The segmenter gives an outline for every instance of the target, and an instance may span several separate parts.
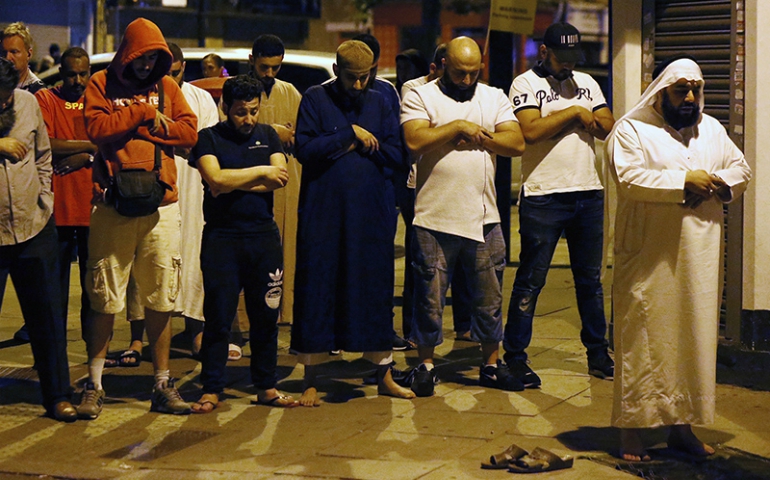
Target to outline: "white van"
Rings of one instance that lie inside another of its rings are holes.
[[[300,50],[286,50],[282,67],[278,74],[278,78],[291,83],[302,93],[311,86],[319,84],[334,76],[332,66],[335,61],[335,54],[331,53]],[[189,82],[203,77],[201,65],[201,60],[210,53],[215,53],[222,58],[229,75],[247,74],[250,70],[248,60],[251,48],[183,48],[186,63],[185,74],[185,81]],[[107,67],[114,57],[114,52],[108,53],[95,54],[90,56],[92,73]],[[60,81],[59,68],[56,66],[37,75],[47,86],[52,86]]]

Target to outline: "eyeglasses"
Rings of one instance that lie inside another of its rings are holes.
[[[176,69],[178,70],[173,70],[169,71],[169,75],[173,77],[178,77],[182,71],[181,69]]]

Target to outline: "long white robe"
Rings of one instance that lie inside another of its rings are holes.
[[[294,156],[292,152],[286,152],[288,161],[289,181],[285,187],[274,191],[274,219],[281,233],[284,261],[283,290],[280,322],[292,323],[293,317],[294,287],[294,277],[296,257],[297,214],[299,199],[301,172],[301,166]],[[258,122],[264,124],[278,124],[285,125],[290,124],[296,129],[297,116],[301,95],[292,84],[276,79],[270,95],[262,94],[260,105],[260,112]]]
[[[697,126],[676,132],[650,105],[619,121],[608,152],[617,188],[618,201],[616,217],[613,298],[615,325],[615,398],[611,424],[623,428],[641,428],[677,424],[707,424],[713,422],[715,407],[715,384],[719,305],[721,300],[723,253],[723,206],[715,197],[692,209],[683,206],[686,171],[700,169],[719,176],[730,186],[733,200],[742,194],[752,174],[742,153],[729,138],[719,122],[705,113]]]
[[[203,188],[201,176],[197,169],[190,166],[186,158],[176,155],[175,159],[178,177],[177,182],[181,220],[182,241],[181,246],[182,265],[181,288],[175,304],[175,310],[192,319],[203,321],[203,300],[204,296],[202,276],[200,265],[200,253],[204,221],[202,209],[203,199]],[[184,82],[181,88],[187,102],[198,119],[198,131],[214,125],[219,121],[218,109],[211,95],[204,90]]]

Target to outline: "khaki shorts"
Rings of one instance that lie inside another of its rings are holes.
[[[110,206],[100,203],[92,209],[89,242],[89,254],[86,282],[92,309],[99,313],[116,314],[125,309],[128,279],[132,274],[136,283],[136,295],[142,306],[160,312],[172,312],[180,286],[181,272],[181,255],[180,251],[181,223],[180,211],[177,203],[160,207],[157,213],[144,217],[131,218],[120,215]]]

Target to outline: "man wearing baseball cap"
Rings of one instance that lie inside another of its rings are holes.
[[[575,64],[583,59],[578,29],[568,23],[555,23],[546,30],[539,52],[540,60],[533,68],[515,78],[509,96],[527,144],[522,160],[522,185],[519,195],[519,216],[521,241],[520,264],[515,277],[504,335],[505,360],[511,372],[528,388],[538,387],[542,381],[528,365],[526,350],[531,340],[533,319],[538,296],[544,284],[553,253],[562,234],[566,236],[582,325],[581,340],[587,351],[589,373],[600,378],[614,378],[614,362],[609,356],[602,286],[600,277],[603,239],[603,188],[595,163],[594,138],[605,139],[614,124],[613,116],[596,81],[588,75],[574,70]]]

